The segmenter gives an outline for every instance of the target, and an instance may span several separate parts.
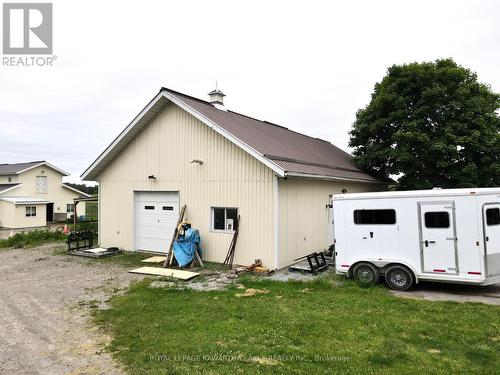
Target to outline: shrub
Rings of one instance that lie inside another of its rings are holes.
[[[68,238],[65,234],[59,231],[53,232],[47,229],[41,229],[28,232],[17,233],[13,236],[9,238],[0,241],[0,248],[12,247],[19,248],[30,246],[34,246],[49,242],[55,242],[64,241]]]

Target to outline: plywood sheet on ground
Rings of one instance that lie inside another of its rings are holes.
[[[171,277],[183,280],[188,280],[194,277],[199,275],[199,273],[192,272],[174,269],[154,267],[142,267],[135,269],[128,271],[134,273],[159,276],[167,277]]]
[[[164,256],[152,256],[152,257],[141,260],[141,262],[150,263],[161,263],[165,261],[166,257]]]
[[[105,248],[93,248],[95,249],[89,249],[84,251],[87,252],[88,252],[96,254],[105,252],[109,251]]]

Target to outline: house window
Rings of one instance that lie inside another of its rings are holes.
[[[490,226],[496,225],[500,225],[500,208],[492,208],[486,210],[486,215],[487,225]]]
[[[36,176],[36,193],[39,194],[46,194],[47,192],[47,176]]]
[[[212,230],[221,231],[234,231],[237,227],[237,220],[238,212],[237,208],[226,208],[212,207],[211,212],[212,210]]]
[[[396,224],[396,214],[395,210],[391,209],[376,209],[372,210],[354,210],[354,223],[359,225],[376,224],[374,225],[391,224]]]
[[[36,216],[36,206],[27,206],[26,208],[26,212],[25,216],[28,217],[32,217]]]
[[[67,213],[74,213],[74,204],[67,204]]]
[[[450,220],[449,213],[447,212],[426,212],[424,216],[425,222],[425,227],[428,228],[449,228],[450,226]]]
[[[8,177],[8,182],[12,182],[12,177]]]

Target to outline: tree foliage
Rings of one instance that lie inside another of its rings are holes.
[[[381,82],[376,84],[371,101],[366,108],[359,110],[356,115],[356,120],[350,133],[350,146],[354,148],[355,162],[361,167],[380,177],[399,176],[397,189],[409,189],[500,186],[500,119],[498,111],[500,107],[500,96],[492,91],[490,87],[478,82],[476,74],[448,59],[432,62],[395,65],[388,69],[388,73]]]

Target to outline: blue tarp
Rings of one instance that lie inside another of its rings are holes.
[[[199,231],[191,228],[188,228],[185,232],[184,238],[179,238],[174,242],[173,247],[174,255],[180,267],[183,267],[191,263],[195,255],[196,248],[198,248],[198,253],[201,258],[201,242],[200,238]]]

